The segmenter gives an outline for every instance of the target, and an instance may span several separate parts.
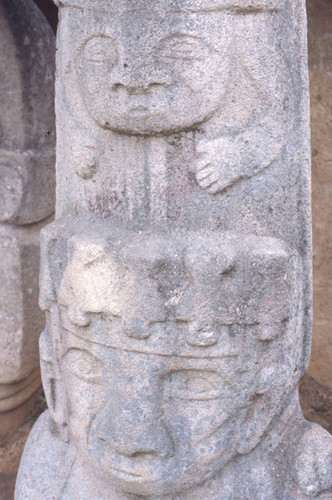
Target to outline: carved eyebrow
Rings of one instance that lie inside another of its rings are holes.
[[[186,354],[176,354],[173,352],[167,353],[163,352],[159,352],[156,350],[146,350],[135,348],[130,348],[126,346],[113,345],[109,343],[105,342],[100,342],[93,338],[87,338],[87,336],[83,336],[81,332],[76,332],[64,329],[69,334],[73,336],[81,342],[79,349],[84,349],[81,345],[87,343],[88,345],[92,345],[100,347],[104,347],[111,350],[116,351],[120,351],[127,352],[135,354],[152,356],[156,356],[164,359],[175,358],[180,360],[195,361],[217,360],[221,360],[240,357],[238,353],[232,354],[226,354],[221,356],[220,354],[214,354],[204,355],[201,352],[200,355]],[[67,351],[68,350],[72,347],[68,347]]]
[[[162,56],[174,59],[182,58],[183,59],[204,59],[207,52],[212,51],[209,45],[199,37],[188,34],[179,34],[170,35],[161,40],[156,48],[157,52],[162,52]]]

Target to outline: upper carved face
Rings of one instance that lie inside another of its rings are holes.
[[[101,126],[121,133],[151,135],[161,133],[169,133],[188,129],[210,118],[222,104],[223,97],[227,89],[232,59],[233,26],[226,20],[229,16],[224,13],[209,13],[191,14],[169,13],[164,11],[162,15],[152,11],[138,11],[108,15],[109,22],[100,29],[96,27],[93,34],[83,42],[78,63],[85,103],[91,115]]]
[[[57,311],[59,315],[62,346],[59,360],[69,411],[67,422],[70,433],[79,453],[94,474],[109,484],[137,494],[165,494],[174,493],[202,482],[217,472],[238,453],[248,453],[260,440],[282,408],[296,381],[292,375],[295,367],[294,312],[296,305],[296,277],[295,260],[277,240],[260,241],[257,237],[242,243],[222,237],[220,241],[196,239],[195,235],[169,243],[167,239],[141,235],[121,243],[122,236],[115,238],[116,246],[111,250],[102,244],[76,240],[59,291]]]

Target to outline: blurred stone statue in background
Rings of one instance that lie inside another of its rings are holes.
[[[1,43],[0,66],[0,104],[1,108],[0,127],[0,329],[0,443],[4,442],[21,424],[34,404],[37,390],[41,386],[38,347],[38,338],[44,327],[44,315],[38,307],[39,279],[39,233],[54,211],[55,195],[54,66],[54,35],[37,7],[29,0],[1,0],[0,5],[0,33]]]

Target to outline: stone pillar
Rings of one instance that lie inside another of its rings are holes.
[[[325,430],[304,420],[298,404],[297,384],[309,361],[311,329],[310,148],[305,8],[302,0],[60,0],[57,70],[57,218],[43,234],[41,304],[47,311],[47,327],[40,340],[43,379],[49,407],[36,424],[24,453],[17,482],[16,499],[54,498],[132,500],[140,498],[171,500],[280,499],[331,498],[332,441]]]
[[[1,42],[0,65],[0,104],[1,108],[0,125],[0,275],[0,444],[10,435],[26,417],[35,400],[34,392],[41,386],[38,349],[38,338],[44,327],[44,315],[38,308],[39,234],[47,219],[54,211],[55,185],[54,96],[54,37],[45,19],[31,0],[0,0],[0,36]]]

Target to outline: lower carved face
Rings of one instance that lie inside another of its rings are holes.
[[[94,119],[102,126],[121,133],[152,135],[160,133],[171,133],[187,129],[200,123],[211,117],[221,105],[226,90],[230,70],[232,30],[226,25],[225,14],[218,13],[197,15],[164,13],[162,18],[152,11],[146,12],[137,10],[134,14],[128,11],[125,15],[114,13],[106,34],[102,31],[88,39],[82,49],[79,65],[84,69],[80,71],[83,84],[82,88],[86,105]],[[91,20],[89,15],[89,25],[91,28]]]
[[[156,244],[150,236],[144,245],[134,241],[115,254],[100,246],[76,244],[60,288],[58,309],[62,342],[62,355],[59,361],[67,398],[67,422],[70,434],[78,452],[95,476],[109,484],[129,492],[146,495],[172,494],[201,483],[221,469],[236,455],[248,453],[258,444],[286,403],[296,383],[295,369],[296,347],[299,343],[294,340],[294,295],[291,284],[296,280],[294,261],[277,240],[262,242],[259,238],[238,243],[226,242],[223,236],[220,241],[209,242],[187,238],[186,243],[162,241]],[[149,248],[151,253],[142,252],[140,248]]]
[[[255,408],[255,399],[265,398],[255,392],[260,371],[253,362],[241,367],[242,360],[234,358],[214,359],[196,359],[164,356],[124,351],[90,343],[69,334],[66,339],[66,351],[62,362],[66,391],[69,397],[70,413],[68,424],[70,432],[80,454],[98,477],[123,490],[139,494],[160,494],[173,493],[200,483],[219,470],[240,451],[246,446],[248,428],[254,435],[254,444],[270,421],[261,423],[259,416],[262,401],[258,402],[259,409]],[[287,384],[287,370],[277,382]],[[280,399],[273,402],[278,412]],[[270,372],[270,377],[282,375]],[[263,411],[268,412],[268,400]]]

